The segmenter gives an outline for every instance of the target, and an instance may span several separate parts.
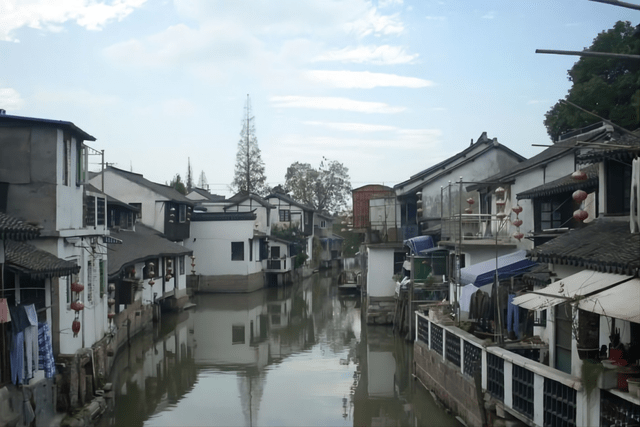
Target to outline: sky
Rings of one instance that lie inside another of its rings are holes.
[[[138,173],[155,182],[166,183],[179,173],[184,181],[190,161],[196,183],[203,171],[212,193],[229,196],[245,105],[249,96],[268,186],[283,185],[287,167],[297,161],[318,167],[323,157],[343,163],[349,170],[352,188],[375,183],[392,186],[464,149],[483,132],[527,158],[543,150],[531,144],[551,144],[543,123],[545,113],[571,88],[566,74],[579,57],[536,54],[535,49],[581,50],[590,46],[597,34],[612,27],[618,19],[638,24],[640,11],[584,0],[501,1],[497,0],[71,0],[0,0],[0,107],[13,115],[69,121],[98,139],[88,145],[105,153],[105,160],[116,167]],[[91,170],[99,169],[99,157],[93,157]]]

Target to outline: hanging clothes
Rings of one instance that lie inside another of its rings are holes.
[[[23,383],[24,373],[24,336],[22,331],[12,335],[13,336],[10,353],[11,371],[11,380],[14,385],[21,384]]]
[[[11,316],[6,298],[0,298],[0,323],[4,323],[12,321],[11,320]]]
[[[460,293],[460,297],[459,301],[460,305],[460,310],[468,312],[470,311],[471,303],[471,299],[473,295],[479,289],[475,285],[471,284],[462,287]]]
[[[25,381],[27,381],[34,377],[34,373],[38,370],[39,351],[38,346],[38,323],[36,310],[34,304],[24,306],[24,308],[30,325],[26,327],[24,331],[24,341],[26,350]]]
[[[513,300],[516,294],[508,294],[508,303],[507,308],[508,306],[507,317],[507,332],[514,332],[517,338],[520,338],[519,323],[520,323],[519,316],[519,306],[514,305]]]
[[[18,333],[23,331],[28,326],[30,326],[30,322],[24,307],[25,306],[19,305],[17,306],[9,306],[10,314],[12,321],[12,331],[14,335]]]
[[[52,378],[55,374],[55,362],[53,352],[51,336],[49,324],[45,322],[38,323],[39,363],[39,369],[44,370],[46,378]]]

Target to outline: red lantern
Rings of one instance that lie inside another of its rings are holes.
[[[588,218],[588,214],[586,211],[579,209],[575,211],[574,210],[573,217],[574,219],[581,222],[587,219]]]
[[[108,314],[108,318],[111,319],[113,319],[114,318],[116,314],[113,312],[109,312]]]
[[[150,279],[148,283],[151,287],[152,286],[156,283],[155,282],[152,278],[151,281]]]
[[[472,205],[476,202],[475,201],[474,199],[470,197],[470,198],[467,199],[467,203],[471,205]]]
[[[84,305],[80,300],[76,300],[70,304],[70,308],[75,311],[78,312],[84,309]]]
[[[468,207],[469,208],[465,208],[465,213],[468,214],[472,214],[473,210],[472,209]],[[196,264],[192,265],[195,266],[195,265]]]
[[[115,305],[115,299],[111,298],[109,299],[108,300],[108,305],[111,306]]]
[[[514,207],[513,206],[512,211],[517,215],[523,211],[523,208],[520,206],[518,205]]]
[[[504,206],[506,203],[506,201],[504,199],[500,199],[496,201],[496,205],[500,206]]]
[[[520,232],[517,232],[513,234],[513,237],[519,241],[524,237],[524,234]]]
[[[579,190],[581,189],[577,190],[572,194],[572,198],[577,202],[581,202],[585,200],[587,198],[588,194],[583,190]]]
[[[579,170],[572,173],[571,178],[577,181],[583,181],[587,179],[588,178],[586,173],[584,171],[580,170]]]
[[[514,226],[519,227],[523,224],[523,221],[521,219],[517,219],[512,222],[512,223]]]
[[[77,319],[75,319],[72,323],[72,329],[74,338],[77,337],[81,327],[81,324],[79,320]]]
[[[505,193],[505,189],[501,187],[499,187],[495,189],[494,193],[497,195],[503,195]]]
[[[75,282],[73,283],[72,283],[70,287],[72,292],[76,292],[78,293],[83,291],[85,286],[79,283]]]

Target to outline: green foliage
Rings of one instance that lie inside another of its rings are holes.
[[[288,227],[275,225],[271,229],[271,234],[276,237],[293,243],[295,253],[304,253],[306,249],[307,239],[300,231],[297,226]]]
[[[294,268],[296,268],[296,269],[300,267],[305,263],[308,258],[308,256],[306,253],[302,252],[296,255],[294,261]]]
[[[176,174],[175,176],[167,185],[173,188],[182,194],[185,195],[187,194],[187,190],[184,183],[182,182],[180,174]]]
[[[640,127],[640,60],[634,59],[581,57],[568,72],[569,79],[573,84],[565,99],[614,123],[630,130],[634,130]],[[640,55],[640,38],[634,35],[635,29],[630,22],[618,21],[613,28],[597,35],[588,51]],[[572,106],[559,101],[545,114],[544,123],[550,136],[554,140],[567,131],[580,128],[601,121],[597,117],[583,112]]]
[[[352,232],[347,230],[346,226],[341,224],[344,219],[346,222],[346,217],[342,217],[335,221],[333,225],[333,233],[340,236],[344,238],[343,245],[343,258],[349,258],[354,257],[359,250],[360,244],[362,243],[364,235]],[[342,231],[344,227],[344,231]]]
[[[350,195],[351,187],[348,169],[338,161],[330,161],[323,157],[319,167],[315,169],[310,164],[295,162],[287,169],[285,177],[285,190],[290,193],[295,200],[310,206],[318,211],[326,213],[333,213],[345,208]]]
[[[600,362],[596,360],[587,359],[583,361],[581,369],[581,379],[586,391],[587,396],[589,396],[592,390],[593,390],[597,387],[599,378],[602,374],[605,368]]]

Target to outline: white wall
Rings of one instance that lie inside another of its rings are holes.
[[[77,146],[82,143],[77,141],[73,136],[71,140],[71,149],[69,154],[71,159],[69,169],[70,179],[70,185],[63,185],[64,147],[63,131],[58,128],[57,133],[56,150],[57,148],[56,164],[57,176],[56,180],[57,184],[56,199],[56,230],[75,229],[81,229],[83,224],[83,210],[80,208],[83,204],[83,186],[76,186],[77,162],[82,160],[77,157]]]
[[[191,221],[191,238],[187,239],[185,246],[193,250],[196,257],[196,269],[198,274],[205,275],[247,275],[262,271],[262,267],[258,259],[259,253],[257,243],[254,247],[253,260],[249,261],[249,239],[253,239],[254,221]],[[231,242],[244,242],[244,261],[231,261]]]

